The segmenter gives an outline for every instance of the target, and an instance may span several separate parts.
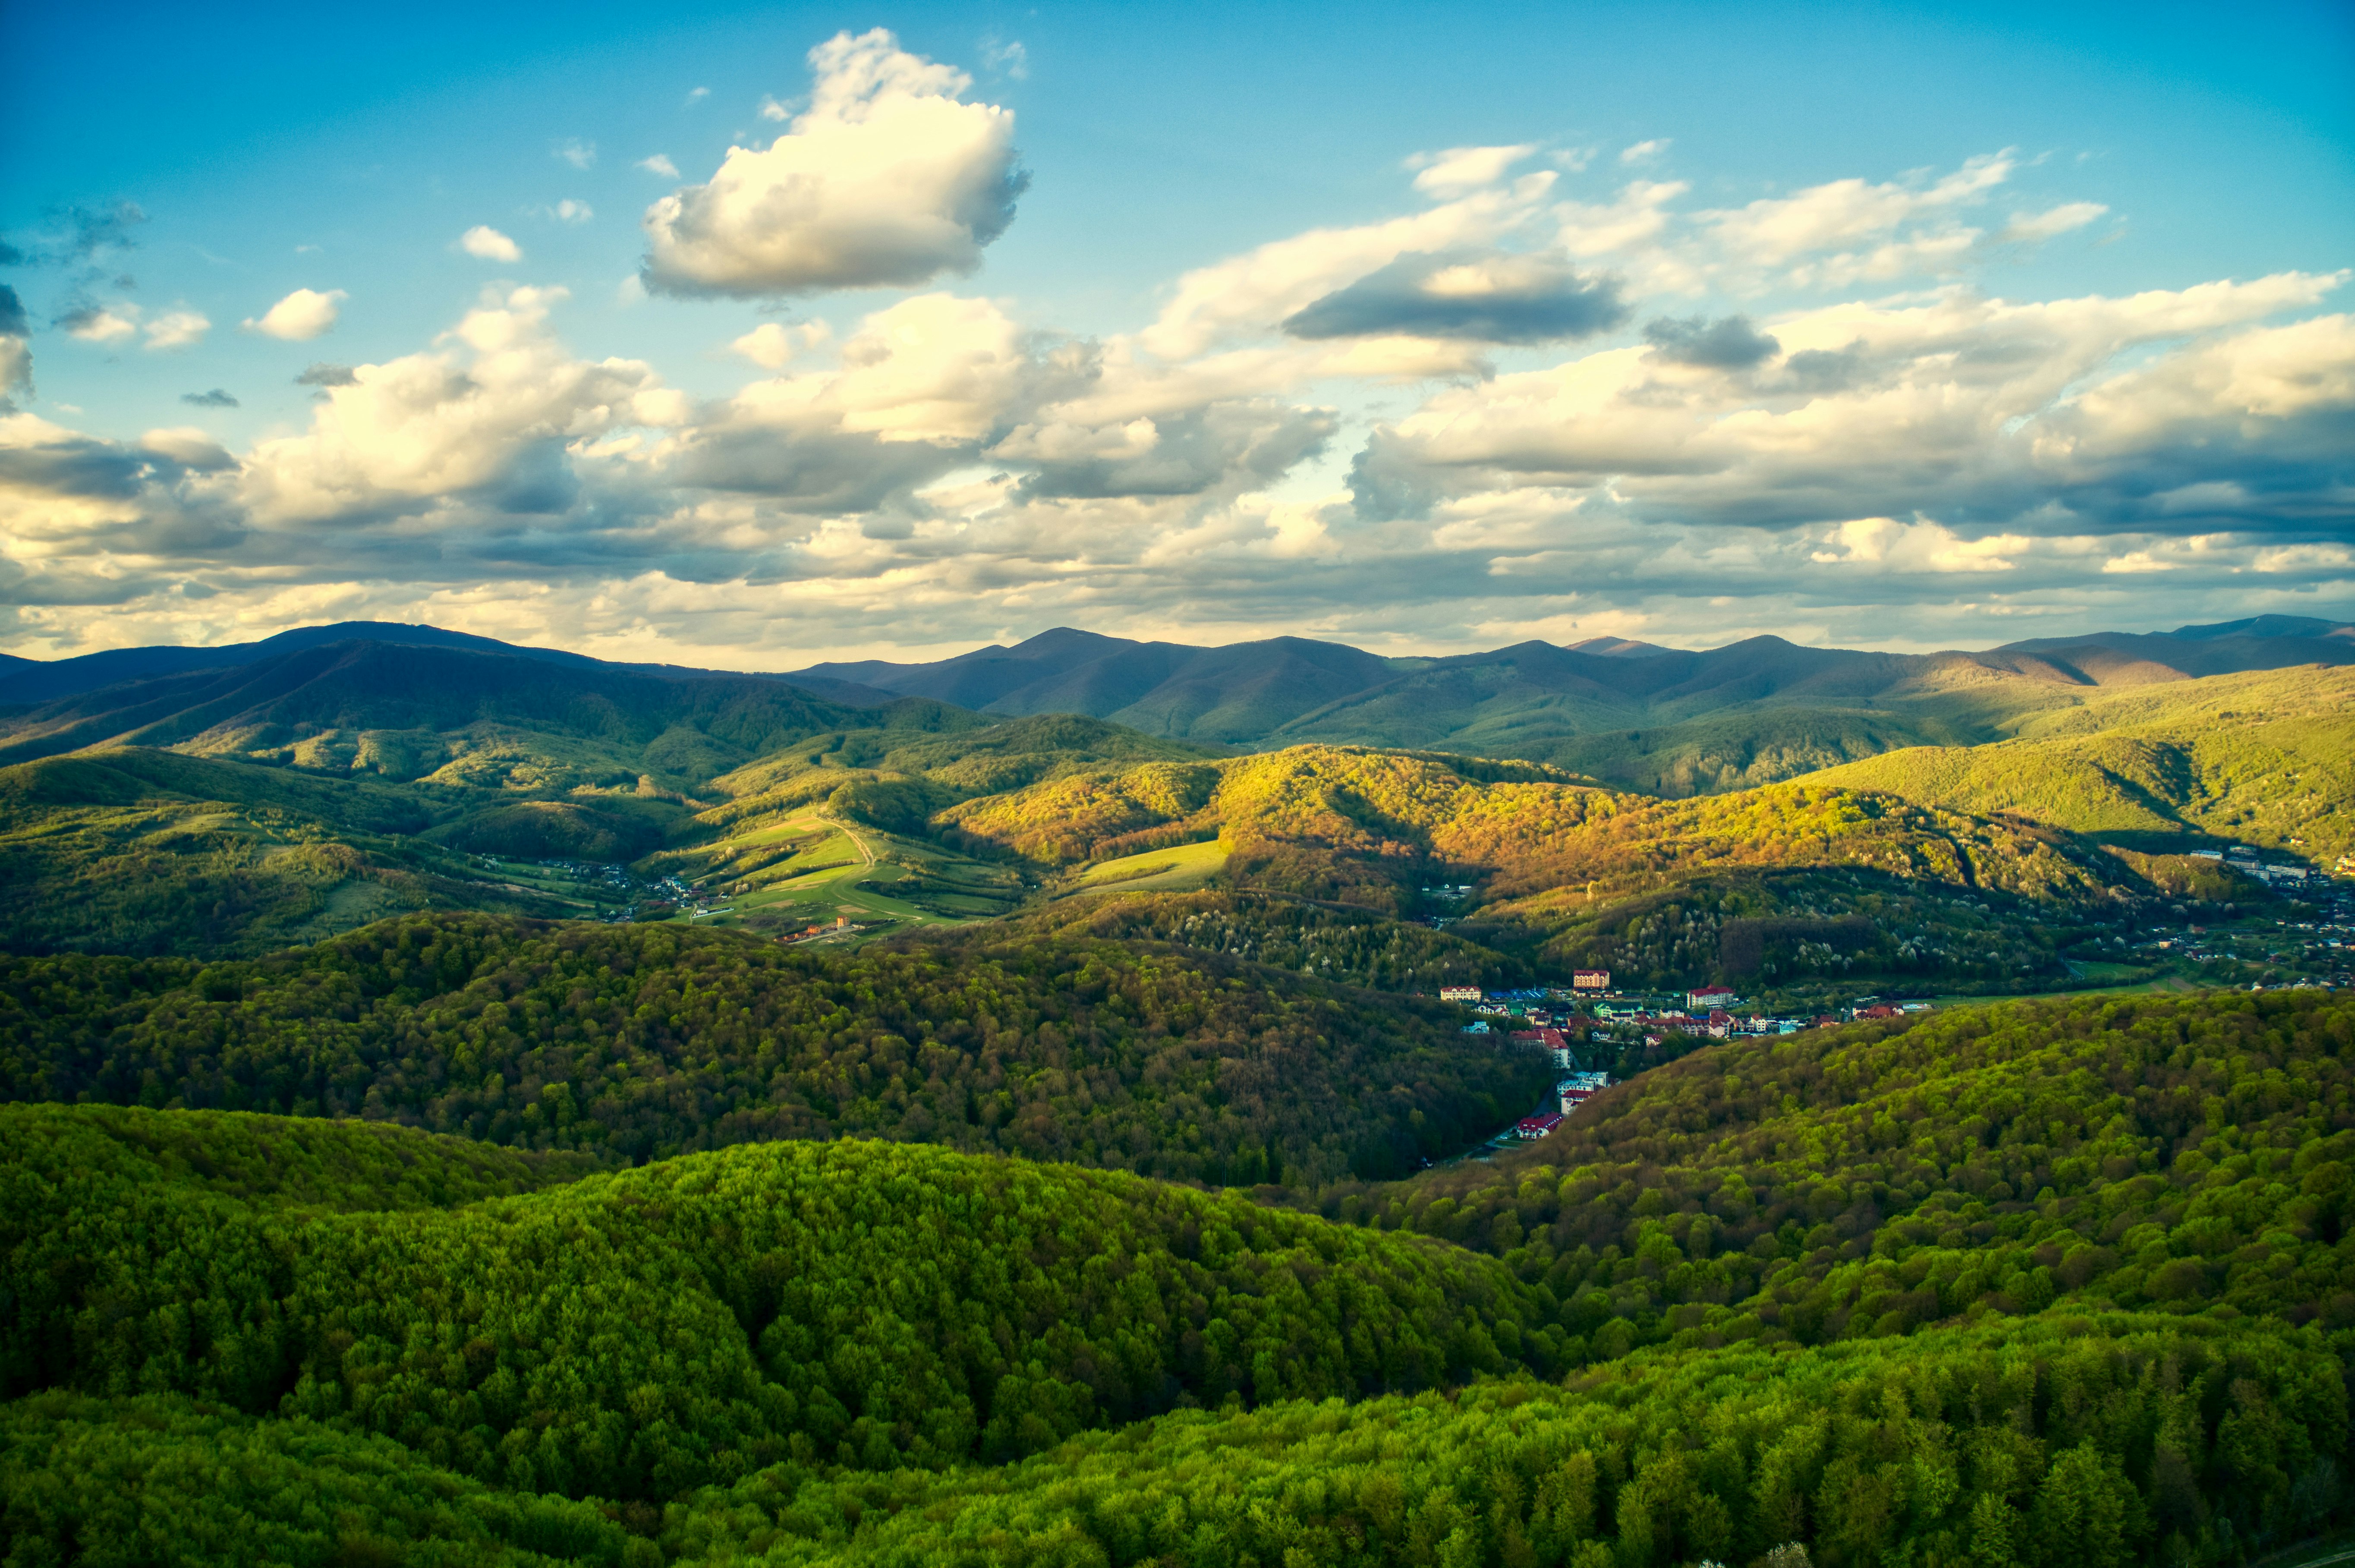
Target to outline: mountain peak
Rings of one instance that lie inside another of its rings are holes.
[[[2355,624],[2303,616],[2267,614],[2226,623],[2180,626],[2170,635],[2179,638],[2206,641],[2228,637],[2281,638],[2293,637],[2355,640]]]
[[[1648,657],[1678,651],[1657,645],[1622,637],[1596,636],[1563,645],[1566,650],[1601,657],[1631,658]]]

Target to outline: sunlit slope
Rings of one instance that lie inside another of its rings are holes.
[[[2007,813],[2150,848],[2172,839],[2225,839],[2293,850],[2324,864],[2355,849],[2355,670],[2317,670],[2225,677],[2118,693],[2031,724],[2023,739],[1979,747],[1911,750],[1828,771],[1817,781],[1828,785],[1885,791],[1921,804],[1980,814]]]
[[[586,839],[660,837],[662,802],[547,803],[534,808],[550,819],[514,822],[515,805],[466,789],[432,791],[148,749],[85,752],[0,769],[0,946],[18,953],[70,950],[144,954],[249,954],[336,933],[406,910],[474,908],[543,915],[595,913],[590,893],[485,869],[471,849],[554,854]]]
[[[1028,790],[963,803],[934,818],[941,837],[972,849],[1022,855],[1047,866],[1106,859],[1216,838],[1228,851],[1220,885],[1390,913],[1429,912],[1463,920],[1461,933],[1489,947],[1533,954],[1546,967],[1609,967],[1633,984],[1886,976],[2001,989],[2066,973],[2060,954],[2098,923],[2122,918],[2139,900],[2180,894],[2171,869],[2062,828],[1915,802],[1898,794],[1807,779],[1728,795],[1668,800],[1602,789],[1540,764],[1307,745],[1247,758],[1078,773]],[[1438,896],[1427,888],[1469,882],[1470,897]]]

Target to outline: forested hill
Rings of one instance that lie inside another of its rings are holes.
[[[1103,939],[995,927],[905,946],[790,951],[735,933],[663,926],[556,924],[479,916],[415,916],[261,960],[212,963],[76,956],[0,959],[0,1099],[100,1102],[378,1118],[517,1147],[579,1150],[608,1161],[638,1160],[761,1138],[879,1136],[1226,1185],[1399,1174],[1469,1145],[1535,1104],[1553,1081],[1547,1061],[1459,1033],[1452,1011],[1426,999],[1382,997],[1209,954],[1159,954]]]
[[[0,1108],[0,1239],[21,1292],[0,1336],[12,1403],[0,1408],[0,1516],[17,1560],[672,1563],[1530,1563],[1584,1568],[1687,1568],[1694,1563],[2041,1568],[2242,1563],[2350,1518],[2348,1367],[2355,1361],[2348,1003],[2310,995],[2008,1009],[1717,1048],[1614,1091],[1518,1164],[1501,1200],[1478,1169],[1431,1175],[1345,1224],[1109,1173],[859,1142],[743,1147],[498,1198],[560,1173],[411,1131],[191,1111]],[[279,1136],[300,1135],[304,1172],[282,1186],[255,1176]]]
[[[1900,751],[1829,771],[1817,783],[1884,792],[1939,808],[2020,816],[2145,850],[2233,841],[2290,851],[2325,866],[2355,850],[2355,670],[2307,671],[2126,689],[2031,725],[2020,738],[1998,744]]]
[[[2355,1357],[2355,998],[2311,991],[2015,1003],[1771,1039],[1727,1041],[1601,1094],[1542,1144],[1495,1166],[1469,1165],[1391,1187],[1327,1189],[1319,1200],[1336,1217],[1439,1236],[1501,1255],[1565,1301],[1573,1328],[1627,1343],[1902,1334],[1924,1323],[2067,1305],[2269,1318],[2315,1328]]]
[[[0,1339],[5,1391],[165,1392],[391,1436],[476,1478],[520,1490],[655,1500],[786,1459],[873,1467],[1016,1458],[1092,1427],[1183,1407],[1420,1390],[1513,1367],[1558,1371],[1571,1354],[1545,1301],[1490,1259],[1119,1174],[858,1141],[750,1146],[469,1207],[369,1205],[387,1148],[374,1128],[340,1123],[328,1136],[275,1119],[23,1106],[0,1109],[1,1249],[16,1288]],[[218,1134],[231,1149],[300,1136],[341,1185],[336,1209],[237,1198],[144,1152]],[[480,1161],[463,1142],[410,1135],[389,1145],[411,1165],[455,1164],[445,1182],[461,1198]]]

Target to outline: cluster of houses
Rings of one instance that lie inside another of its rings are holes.
[[[2320,869],[2295,864],[2263,862],[2254,848],[2239,844],[2225,850],[2193,850],[2190,857],[2221,862],[2235,871],[2270,885],[2301,886],[2328,883],[2330,877]],[[2342,874],[2355,869],[2355,858],[2340,857],[2334,869]]]
[[[1622,997],[1607,991],[1608,971],[1579,972],[1581,981],[1593,974],[1600,986],[1489,993],[1472,986],[1442,987],[1440,999],[1468,1007],[1477,1016],[1464,1030],[1474,1035],[1497,1032],[1495,1020],[1514,1020],[1525,1027],[1506,1028],[1510,1044],[1552,1051],[1559,1064],[1569,1067],[1572,1061],[1562,1029],[1574,1023],[1585,1032],[1606,1029],[1614,1035],[1640,1035],[1646,1046],[1657,1046],[1670,1033],[1721,1039],[1796,1033],[1809,1028],[1832,1027],[1850,1021],[1892,1019],[1928,1008],[1925,1003],[1886,1004],[1870,998],[1841,1013],[1803,1018],[1782,1018],[1734,1011],[1742,999],[1729,987],[1705,986],[1686,992],[1679,1006],[1674,999]]]

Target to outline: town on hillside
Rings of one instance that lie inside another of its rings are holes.
[[[1609,1062],[1625,1077],[1631,1067],[1657,1065],[1708,1040],[1794,1033],[1859,1020],[1891,1019],[1930,1009],[1930,1003],[1863,998],[1838,1012],[1798,1018],[1741,1010],[1744,999],[1725,985],[1705,985],[1677,995],[1623,993],[1613,988],[1608,970],[1575,971],[1571,986],[1489,990],[1472,985],[1443,986],[1438,999],[1465,1008],[1473,1017],[1462,1029],[1465,1035],[1497,1037],[1507,1049],[1544,1051],[1566,1075],[1557,1083],[1551,1103],[1520,1119],[1508,1136],[1521,1139],[1541,1138],[1557,1128],[1593,1096],[1616,1081]]]

